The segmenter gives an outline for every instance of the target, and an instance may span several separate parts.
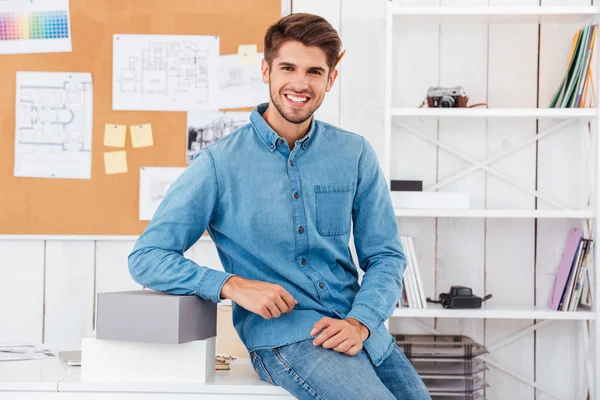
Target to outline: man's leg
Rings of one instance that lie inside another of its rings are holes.
[[[412,365],[397,345],[394,345],[394,349],[390,355],[375,370],[376,374],[383,383],[397,399],[408,400],[431,400],[428,390]]]
[[[373,399],[382,400],[395,399],[392,394],[379,379],[364,350],[353,357],[319,346],[314,346],[311,339],[272,349],[263,349],[252,352],[251,359],[254,367],[261,379],[284,388],[298,399],[349,400],[366,400]]]

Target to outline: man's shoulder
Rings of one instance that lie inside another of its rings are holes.
[[[315,120],[316,123],[319,127],[321,132],[323,132],[326,136],[330,136],[335,142],[338,146],[341,144],[355,148],[362,150],[364,138],[358,134],[338,127],[323,121]]]
[[[249,134],[253,129],[251,124],[247,123],[234,131],[220,138],[213,143],[205,147],[206,150],[210,151],[213,155],[221,153],[226,152],[231,149],[232,146],[236,146],[241,141],[247,140]]]

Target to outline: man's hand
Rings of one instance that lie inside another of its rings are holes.
[[[314,326],[309,335],[315,335],[320,332],[322,332],[314,339],[313,343],[316,347],[322,345],[323,348],[330,348],[338,352],[351,356],[355,356],[363,348],[362,343],[369,335],[369,330],[357,320],[350,318],[346,320],[341,320],[326,317],[319,320]]]
[[[283,313],[292,311],[297,302],[283,287],[279,285],[257,280],[248,280],[237,276],[233,276],[226,281],[221,290],[221,298],[230,299],[247,310],[260,315],[265,319],[278,318]]]

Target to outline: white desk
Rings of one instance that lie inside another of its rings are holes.
[[[271,385],[259,379],[248,360],[236,360],[231,363],[231,371],[215,371],[215,375],[206,383],[123,383],[81,382],[79,367],[68,367],[60,359],[46,360],[0,362],[0,399],[5,400],[73,399],[147,400],[180,399],[248,399],[289,400],[294,398],[287,391],[280,387]]]

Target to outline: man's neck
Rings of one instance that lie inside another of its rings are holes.
[[[311,121],[313,117],[312,117],[300,124],[295,124],[288,121],[282,117],[275,107],[270,104],[263,114],[263,118],[267,123],[278,135],[287,140],[289,147],[293,150],[296,141],[302,138],[307,132],[310,126]]]

